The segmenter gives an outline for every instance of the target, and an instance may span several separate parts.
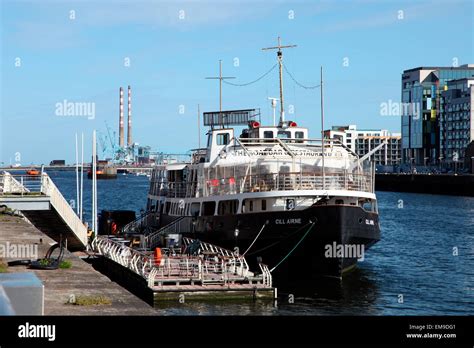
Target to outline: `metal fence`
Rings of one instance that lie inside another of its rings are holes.
[[[42,175],[13,175],[7,172],[3,172],[0,176],[0,194],[18,194],[22,195],[35,194],[40,194],[42,190]]]
[[[98,253],[112,260],[146,279],[149,287],[161,287],[169,284],[173,285],[192,284],[197,283],[202,285],[209,284],[245,283],[256,284],[267,287],[272,287],[272,277],[266,265],[259,265],[263,274],[255,275],[250,270],[244,257],[235,255],[229,251],[207,243],[199,242],[198,252],[194,254],[176,254],[165,252],[161,258],[157,259],[150,253],[145,253],[129,247],[120,241],[111,239],[105,236],[98,236],[92,243],[93,249]],[[183,237],[184,244],[188,246],[198,241]]]
[[[343,190],[369,192],[373,193],[373,177],[372,173],[357,174],[345,172],[339,173],[328,173],[324,177],[319,173],[289,172],[291,173],[265,174],[256,174],[239,177],[230,177],[210,178],[206,180],[204,185],[194,182],[175,182],[164,184],[163,189],[159,191],[159,195],[174,198],[197,197],[205,197],[217,195],[235,194],[253,192],[285,191],[300,190]]]

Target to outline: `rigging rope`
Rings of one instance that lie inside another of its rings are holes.
[[[306,232],[298,242],[283,259],[275,266],[269,271],[272,272],[280,265],[280,264],[284,262],[299,245],[305,238],[311,230],[315,224],[315,222],[314,221]]]
[[[278,64],[279,63],[275,63],[270,70],[269,70],[264,74],[255,80],[247,83],[242,84],[232,83],[225,80],[221,80],[225,83],[229,85],[243,87],[241,86],[246,86],[250,85],[259,81],[265,77],[271,72],[273,71]]]
[[[322,85],[318,84],[320,85],[309,86],[306,86],[297,81],[294,77],[289,71],[286,67],[287,66],[283,64],[284,69],[285,71],[295,83],[296,84],[300,87],[306,89],[315,89],[320,87]]]
[[[275,242],[269,245],[255,251],[248,254],[249,256],[254,255],[258,253],[276,245],[288,239],[297,234],[307,226],[311,224],[311,222],[308,222],[289,235],[287,236],[283,239],[278,240]]]
[[[257,235],[253,242],[250,245],[246,251],[244,252],[242,256],[245,256],[248,251],[249,251],[260,235],[266,226],[268,222],[267,220],[264,225],[262,227],[260,231]]]

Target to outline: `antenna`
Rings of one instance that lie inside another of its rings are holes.
[[[198,108],[197,109],[198,113],[197,117],[198,129],[198,147],[200,150],[201,146],[201,142],[200,125],[200,104],[198,104]]]
[[[97,177],[97,152],[96,145],[97,147],[96,135],[96,131],[94,128],[93,132],[92,155],[92,211],[92,229],[95,238],[97,235],[97,181],[96,183]]]
[[[84,133],[81,133],[81,162],[80,181],[80,212],[79,217],[80,215],[80,220],[83,221],[82,219],[83,215],[83,177],[84,157]]]
[[[76,131],[75,138],[75,152],[76,166],[75,170],[76,174],[76,211],[78,215],[79,213],[79,208],[80,210],[79,203],[80,196],[79,189],[79,161],[78,156],[79,158],[78,151],[78,135]]]
[[[273,126],[276,126],[276,109],[277,101],[280,99],[272,97],[268,97],[268,100],[271,100],[271,104],[273,111]]]
[[[321,76],[320,87],[321,107],[321,125],[322,145],[322,172],[323,190],[325,190],[325,167],[324,154],[325,150],[324,131],[324,116],[323,95],[323,68],[321,65]]]
[[[206,77],[206,79],[219,79],[219,113],[223,112],[222,111],[222,80],[227,79],[233,79],[236,77],[223,77],[222,74],[222,60],[219,60],[219,76],[217,77]],[[224,125],[221,119],[221,126],[223,127]]]
[[[280,123],[281,125],[285,121],[284,110],[283,87],[282,65],[283,55],[282,48],[291,48],[298,47],[295,45],[290,45],[282,46],[281,43],[281,39],[282,38],[278,37],[278,46],[263,48],[261,49],[264,50],[269,50],[278,49],[277,53],[277,57],[279,65],[279,71],[280,93]]]

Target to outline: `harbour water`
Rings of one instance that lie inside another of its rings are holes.
[[[319,315],[474,315],[474,198],[391,192],[377,192],[382,234],[382,240],[365,254],[365,259],[340,282],[323,282],[299,289],[280,292],[277,304],[261,303],[170,303],[164,307],[156,309],[158,315]],[[98,181],[98,209],[133,209],[139,214],[145,207],[149,181],[146,176],[119,175],[117,180]],[[76,200],[76,181],[74,172],[48,172],[68,201]],[[91,201],[91,181],[84,176],[84,207],[85,217],[90,223]]]

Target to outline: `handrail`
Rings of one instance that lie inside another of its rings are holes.
[[[253,272],[250,272],[249,267],[244,256],[242,255],[237,255],[233,252],[227,249],[205,242],[199,241],[198,253],[200,250],[201,254],[204,251],[219,254],[220,256],[228,259],[229,267],[234,271],[232,272],[240,276],[245,277],[253,276]],[[183,244],[188,248],[191,244],[195,242],[196,240],[187,237],[183,237]]]
[[[158,196],[163,196],[179,198],[201,196],[205,197],[217,195],[256,192],[308,190],[343,190],[373,193],[373,173],[354,173],[346,170],[343,172],[333,173],[329,172],[323,178],[320,173],[312,172],[298,172],[255,174],[242,176],[210,177],[205,181],[202,193],[192,189],[200,182],[169,182],[163,185],[164,187],[157,192]]]
[[[50,197],[50,201],[52,205],[61,217],[67,224],[71,229],[77,238],[81,241],[84,246],[87,245],[87,229],[74,211],[69,204],[62,195],[59,190],[49,176],[45,173],[42,173],[42,179],[41,192]]]
[[[4,172],[0,175],[1,181],[0,179],[1,194],[6,194],[10,193],[15,194],[17,193],[26,194],[30,193],[30,189],[25,186],[25,182],[24,178],[26,177],[28,182],[32,178],[36,179],[36,187],[33,188],[38,188],[42,185],[38,184],[39,181],[37,176],[31,176],[25,175],[19,176],[20,180],[19,182],[14,176],[8,172]]]
[[[147,211],[142,215],[134,220],[130,222],[121,228],[121,232],[122,234],[126,234],[131,232],[136,233],[141,232],[143,228],[143,226],[150,226],[152,221],[156,219],[157,213],[158,212],[152,211]]]
[[[191,232],[190,230],[186,230],[186,227],[190,227],[192,221],[192,217],[186,216],[182,216],[168,224],[153,232],[145,237],[146,245],[150,248],[154,248],[158,243],[160,237],[167,234],[173,234],[185,232]]]
[[[216,259],[202,255],[195,256],[183,254],[176,256],[165,255],[158,264],[153,256],[136,250],[117,241],[110,239],[106,236],[97,236],[92,243],[93,250],[141,276],[146,280],[149,287],[153,287],[157,284],[163,286],[163,283],[198,282],[203,285],[207,283],[219,283],[224,285],[230,282],[257,282],[266,287],[271,287],[272,282],[271,274],[265,270],[266,265],[261,265],[262,275],[256,276],[248,270],[248,265],[243,256],[238,257],[233,255],[229,250],[230,256],[224,256],[225,252]],[[206,247],[216,251],[225,249],[205,243]],[[189,243],[194,240],[188,238],[185,243]]]
[[[22,197],[24,195],[40,194],[48,197],[51,205],[56,211],[61,218],[69,227],[75,236],[81,243],[85,247],[88,241],[87,236],[87,229],[70,205],[65,199],[50,177],[45,173],[36,176],[26,175],[16,176],[20,178],[19,182],[14,176],[7,172],[5,172],[0,175],[1,190],[0,194],[11,194],[21,193]]]

